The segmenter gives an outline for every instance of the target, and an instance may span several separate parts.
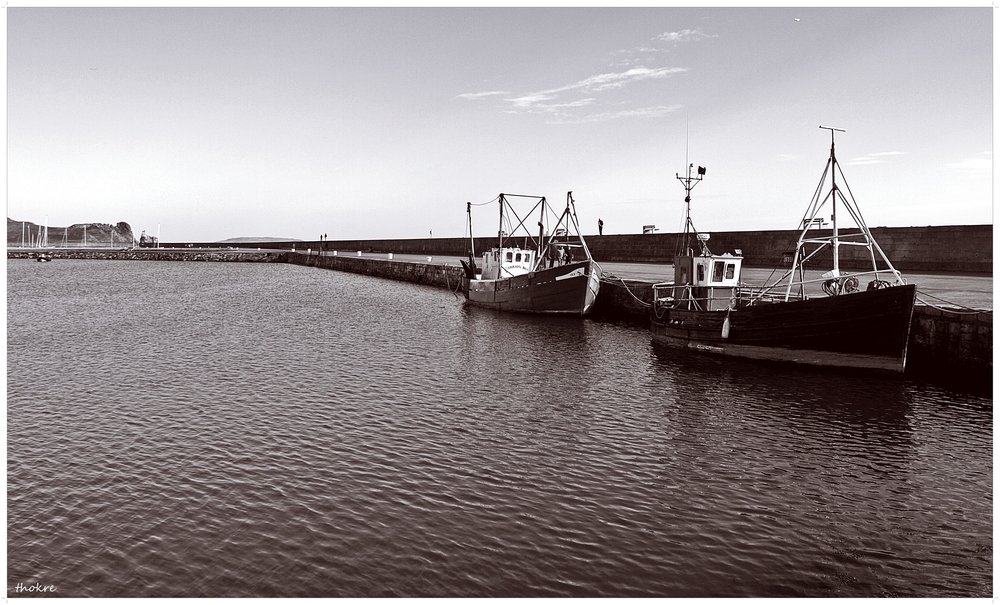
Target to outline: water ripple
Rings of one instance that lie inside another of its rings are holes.
[[[645,329],[586,321],[506,315],[462,306],[447,291],[301,267],[212,263],[139,263],[65,260],[39,271],[29,262],[8,261],[8,597],[16,584],[54,584],[60,597],[674,596],[988,596],[992,594],[992,400],[900,380],[884,380],[679,354],[654,348]]]

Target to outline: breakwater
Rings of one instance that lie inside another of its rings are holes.
[[[81,249],[47,250],[55,259],[68,258],[110,260],[163,260],[201,262],[254,262],[285,263],[348,272],[448,289],[456,293],[460,288],[463,272],[461,267],[429,262],[415,262],[356,255],[277,250],[265,251],[243,250],[141,249]],[[917,305],[914,311],[908,355],[908,374],[945,376],[980,382],[992,380],[992,311],[972,311]],[[624,280],[615,278],[602,280],[602,286],[593,311],[595,319],[629,322],[646,326],[652,297],[652,283],[639,280]],[[8,258],[33,258],[38,251],[8,249]]]
[[[899,271],[992,274],[993,225],[963,225],[959,226],[897,227],[874,227],[870,232]],[[425,238],[417,239],[257,242],[227,243],[204,243],[184,242],[162,243],[163,247],[241,248],[254,249],[258,247],[285,250],[362,251],[368,253],[389,253],[440,256],[466,256],[470,241],[466,238]],[[800,232],[793,230],[773,230],[769,231],[710,232],[709,248],[718,252],[741,250],[744,258],[744,266],[770,268],[790,265],[790,257],[785,253],[793,253]],[[593,256],[599,262],[634,262],[673,263],[678,233],[654,233],[650,234],[590,235],[585,238]],[[840,266],[846,270],[870,269],[871,261],[867,248],[843,245],[840,251]],[[477,252],[496,245],[496,237],[476,237],[474,243]],[[817,265],[829,264],[829,254],[815,256]],[[843,228],[840,232],[845,237],[859,231]],[[819,236],[830,235],[829,229],[810,232]]]
[[[458,266],[418,262],[414,262],[357,256],[343,254],[333,255],[322,255],[315,253],[294,252],[288,254],[288,263],[348,272],[395,280],[446,288],[455,293],[460,289],[464,269]]]
[[[54,259],[124,260],[194,261],[229,262],[288,262],[289,253],[282,251],[263,251],[200,249],[130,248],[121,249],[99,248],[65,248],[63,249],[45,249],[43,253]],[[8,249],[8,259],[35,259],[43,249]]]

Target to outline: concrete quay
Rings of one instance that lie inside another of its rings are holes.
[[[285,263],[348,272],[448,289],[454,293],[460,288],[463,271],[461,267],[428,258],[427,262],[393,259],[387,253],[375,256],[352,252],[328,252],[322,255],[315,251],[226,249],[187,249],[141,248],[137,249],[49,249],[45,251],[55,259],[66,258],[110,260],[160,260],[198,262],[260,262]],[[972,382],[981,387],[992,383],[992,311],[972,311],[935,306],[917,305],[914,310],[909,349],[907,374],[912,376],[946,378],[950,382]],[[653,283],[649,281],[608,277],[602,280],[601,289],[593,311],[593,319],[625,322],[648,326]],[[33,259],[40,250],[9,249],[7,259]]]

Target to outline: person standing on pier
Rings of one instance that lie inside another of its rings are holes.
[[[599,236],[603,234],[603,224],[604,226],[603,220],[599,218],[598,222]]]

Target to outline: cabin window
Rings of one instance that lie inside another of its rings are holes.
[[[725,263],[721,262],[715,262],[713,268],[713,275],[712,282],[723,282],[723,277],[724,267]]]
[[[507,262],[511,262],[513,258],[513,253],[511,252],[507,252],[506,255],[506,260]]]
[[[515,258],[516,262],[520,262],[522,258],[522,257],[521,253],[517,253]]]
[[[704,282],[705,278],[705,266],[701,264],[697,264],[697,280],[699,283]]]
[[[726,280],[730,280],[734,279],[735,275],[735,264],[731,263],[726,265]]]

